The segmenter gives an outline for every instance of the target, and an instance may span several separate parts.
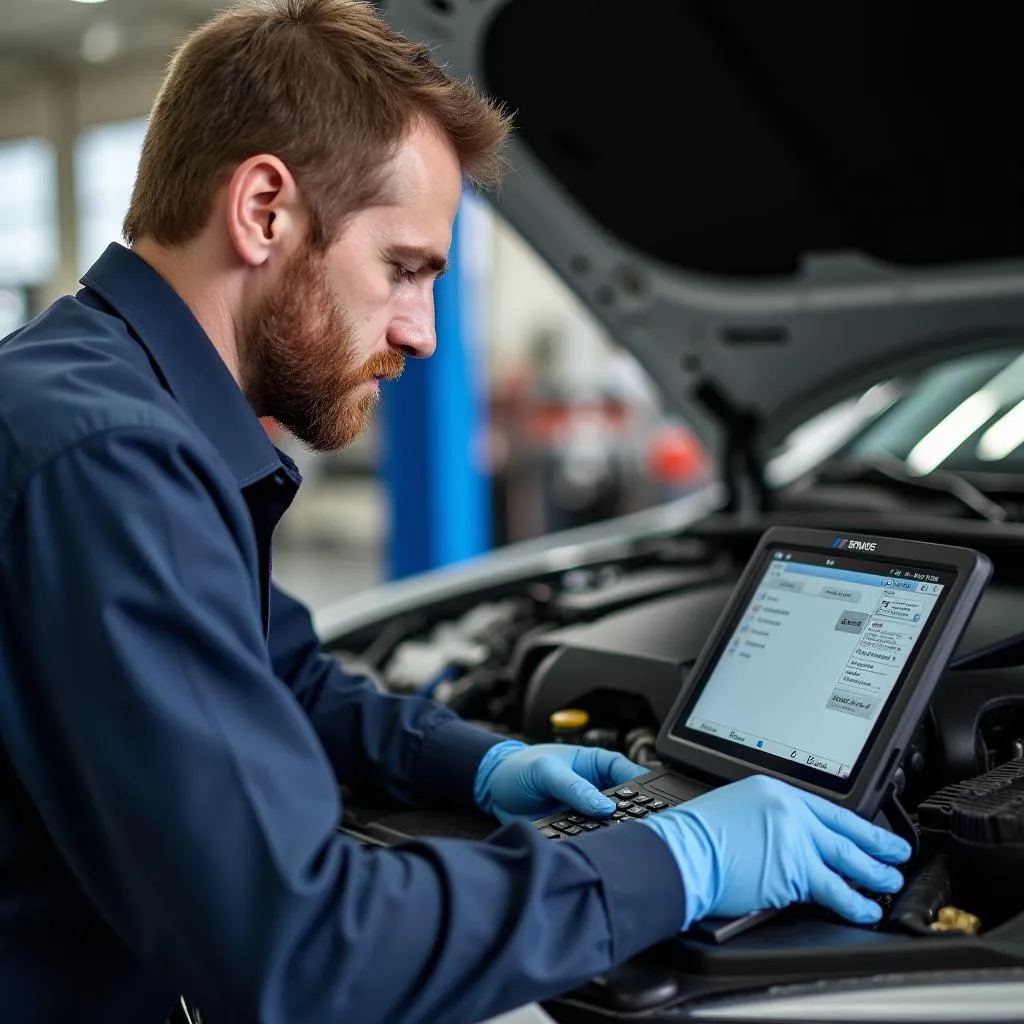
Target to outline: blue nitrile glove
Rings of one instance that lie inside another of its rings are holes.
[[[615,810],[615,803],[601,793],[600,789],[622,784],[648,771],[622,755],[598,748],[559,744],[526,745],[517,741],[503,741],[486,752],[478,768],[474,792],[477,806],[503,823],[518,817],[541,817],[567,805],[583,814],[594,816],[609,815]]]
[[[686,915],[683,928],[706,916],[734,917],[757,910],[815,901],[858,924],[872,924],[881,918],[880,906],[854,891],[845,879],[872,892],[893,893],[902,888],[903,876],[890,865],[907,861],[912,850],[904,840],[825,800],[768,777],[756,776],[723,787],[641,821],[668,843],[684,882]]]

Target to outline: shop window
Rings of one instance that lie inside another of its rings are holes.
[[[58,259],[58,225],[56,161],[52,146],[43,139],[26,138],[0,144],[0,251],[0,286],[20,288],[42,284],[52,276]]]
[[[79,264],[83,272],[96,260],[110,243],[122,239],[122,222],[130,202],[146,127],[146,118],[98,125],[83,133],[78,140],[75,153],[76,203]]]

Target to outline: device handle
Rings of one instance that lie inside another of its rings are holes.
[[[895,775],[887,796],[882,802],[877,816],[879,824],[907,841],[912,849],[911,861],[916,860],[920,853],[920,838],[916,827],[900,801],[900,797],[904,788],[905,778],[901,767]]]

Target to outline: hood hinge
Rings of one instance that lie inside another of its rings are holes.
[[[730,400],[716,383],[705,378],[694,391],[695,397],[723,428],[725,436],[723,474],[728,496],[725,510],[733,514],[756,515],[767,511],[771,504],[771,496],[765,478],[764,465],[757,447],[757,440],[760,435],[760,417],[751,411],[739,408]]]

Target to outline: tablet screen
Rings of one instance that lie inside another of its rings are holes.
[[[805,778],[828,776],[848,780],[899,685],[918,646],[955,576],[954,572],[825,553],[778,549],[769,551],[764,570],[745,602],[699,694],[680,723],[712,746],[744,757],[738,747],[749,748],[753,760]]]

